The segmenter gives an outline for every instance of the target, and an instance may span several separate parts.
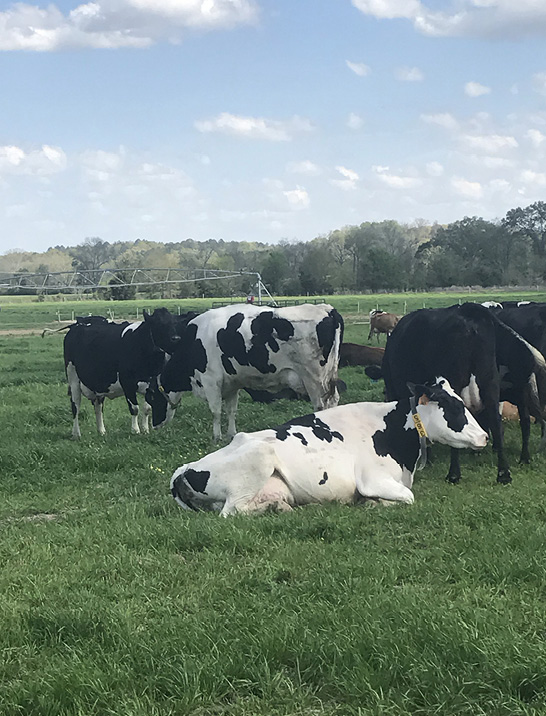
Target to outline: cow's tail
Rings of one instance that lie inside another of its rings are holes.
[[[74,323],[71,323],[67,325],[56,329],[44,328],[41,334],[42,339],[48,333],[55,333],[67,330],[72,327],[78,324]]]

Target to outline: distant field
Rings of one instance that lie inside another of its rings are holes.
[[[200,311],[210,309],[214,302],[227,299],[180,299],[116,301],[82,300],[65,300],[59,301],[49,298],[43,302],[37,301],[36,297],[20,296],[0,297],[0,331],[23,329],[42,329],[59,321],[72,320],[73,316],[95,314],[121,319],[134,320],[137,316],[142,317],[142,309],[152,310],[156,307],[165,306],[174,312],[182,312],[191,310]],[[370,310],[376,308],[401,314],[424,307],[440,307],[466,301],[505,300],[523,300],[546,301],[546,292],[469,293],[409,293],[370,295],[324,296],[327,301],[333,305],[343,314],[347,314],[350,318],[367,317]],[[280,299],[286,298],[305,301],[305,297],[276,297]]]
[[[303,508],[288,514],[229,518],[181,512],[167,492],[173,469],[210,451],[211,418],[205,404],[187,395],[172,425],[147,437],[129,435],[130,417],[122,399],[105,405],[106,438],[98,438],[90,403],[82,405],[82,441],[73,443],[62,357],[62,334],[0,336],[0,525],[0,647],[2,651],[0,710],[2,716],[391,716],[485,716],[544,715],[546,711],[546,457],[535,455],[532,466],[518,466],[519,429],[507,426],[507,451],[513,467],[513,486],[498,487],[492,450],[462,456],[463,480],[459,486],[446,485],[447,451],[441,448],[415,482],[416,505],[385,508],[335,506]],[[457,302],[461,296],[405,295],[326,297],[348,318],[347,339],[363,343],[368,329],[360,323],[374,306],[396,311]],[[309,403],[282,401],[265,407],[243,397],[237,419],[240,430],[260,430],[309,411]],[[0,297],[0,329],[41,328],[55,320],[56,303],[3,304]],[[108,307],[126,317],[138,309],[164,305],[203,309],[208,302],[81,302],[61,305],[78,313],[104,313]],[[340,373],[349,386],[342,402],[382,399],[382,385],[371,383],[360,368],[345,368]],[[540,437],[534,428],[531,447],[536,451]]]

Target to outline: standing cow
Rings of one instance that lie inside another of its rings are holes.
[[[542,355],[513,330],[498,320],[487,308],[475,303],[467,303],[446,308],[423,309],[410,313],[402,318],[387,343],[381,370],[384,380],[387,400],[400,399],[408,395],[407,381],[424,382],[439,374],[445,376],[473,413],[479,415],[484,424],[491,432],[498,462],[497,481],[501,483],[511,483],[510,469],[504,453],[501,419],[499,412],[499,401],[507,400],[517,405],[520,413],[529,415],[529,409],[539,410],[535,376],[536,371],[544,372],[545,364]],[[453,451],[447,479],[451,482],[458,482],[461,476],[458,451]],[[368,376],[376,377],[377,373],[367,369]],[[529,449],[524,444],[522,454]]]
[[[79,318],[76,323],[71,325],[64,340],[64,357],[73,417],[73,438],[80,438],[79,415],[82,394],[92,402],[95,410],[97,429],[101,436],[105,434],[103,415],[104,399],[125,396],[131,415],[132,433],[147,432],[150,407],[145,401],[140,426],[138,420],[139,412],[137,394],[144,395],[151,381],[160,371],[165,361],[165,354],[173,352],[180,339],[180,331],[186,321],[196,316],[195,312],[182,317],[174,317],[166,308],[158,308],[151,315],[144,311],[144,321],[115,323],[98,316]]]
[[[171,493],[182,508],[217,510],[223,517],[238,512],[262,512],[267,509],[288,510],[297,505],[335,501],[350,503],[361,497],[413,503],[414,497],[412,492],[413,476],[423,447],[424,433],[432,440],[456,447],[484,448],[488,435],[477,423],[445,379],[440,378],[431,386],[412,386],[412,398],[389,403],[356,403],[340,406],[292,420],[276,428],[252,433],[238,433],[230,445],[176,470],[171,481]]]
[[[376,336],[379,343],[379,336],[382,332],[389,337],[400,319],[398,315],[386,312],[380,310],[372,309],[369,314],[370,322],[370,329],[368,337],[369,341],[375,333]]]
[[[238,304],[210,310],[188,322],[182,336],[182,341],[158,377],[155,387],[148,392],[148,399],[152,406],[152,420],[155,428],[171,420],[184,391],[189,391],[206,400],[213,415],[213,437],[217,442],[221,437],[221,414],[223,403],[228,419],[228,438],[234,437],[236,431],[235,419],[239,389],[248,388],[276,392],[287,386],[300,395],[308,395],[315,409],[319,410],[337,405],[339,398],[336,382],[339,353],[343,331],[343,321],[339,313],[330,305],[304,305],[282,308],[259,307],[251,304]]]

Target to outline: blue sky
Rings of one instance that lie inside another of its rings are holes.
[[[386,219],[449,222],[467,215],[499,219],[511,208],[546,199],[546,2],[542,0],[163,0],[101,0],[80,4],[66,0],[52,4],[0,2],[0,252],[15,249],[42,251],[53,245],[73,245],[95,235],[107,241],[143,239],[166,241],[219,239],[257,241],[308,240],[344,225]]]

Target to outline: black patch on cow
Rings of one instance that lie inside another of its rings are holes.
[[[319,482],[318,484],[320,485],[324,485],[327,481],[328,479],[328,475],[326,471],[324,471],[323,476],[323,477]]]
[[[179,475],[175,480],[171,488],[171,493],[173,498],[177,498],[187,506],[194,511],[198,511],[196,507],[192,503],[190,499],[192,495],[188,487],[184,482],[183,477],[185,476]]]
[[[465,411],[464,405],[460,400],[443,390],[433,390],[427,395],[430,399],[438,403],[443,412],[444,418],[449,428],[455,432],[462,432],[465,426],[468,422]]]
[[[291,434],[296,438],[300,439],[303,445],[306,446],[308,445],[308,442],[301,432],[295,432]]]
[[[298,426],[311,428],[315,437],[329,443],[335,438],[343,442],[345,438],[338,432],[333,430],[315,414],[311,414],[294,419],[282,425],[275,428],[276,438],[283,441],[291,435],[300,439],[304,439],[302,433],[290,432],[293,427]]]
[[[409,410],[409,401],[404,400],[397,403],[395,408],[384,417],[385,427],[375,432],[372,437],[375,451],[377,455],[394,459],[399,465],[413,472],[419,455],[419,437],[416,428],[406,430],[405,426]]]
[[[201,339],[196,338],[197,328],[196,324],[189,323],[184,331],[181,345],[174,352],[171,359],[166,365],[160,377],[161,384],[167,392],[173,392],[192,391],[191,379],[197,371],[204,373],[207,366],[207,354]]]
[[[244,313],[236,313],[228,320],[225,328],[219,329],[217,336],[218,345],[222,353],[221,359],[226,373],[232,375],[236,373],[231,358],[243,366],[251,366],[257,369],[261,374],[276,373],[276,367],[269,363],[269,350],[275,353],[280,350],[279,341],[288,341],[294,334],[294,328],[291,322],[285,319],[276,317],[273,311],[264,311],[251,321],[250,326],[251,334],[250,347],[247,351],[243,335],[239,331],[244,319]]]
[[[317,335],[319,346],[322,350],[323,358],[320,362],[322,367],[326,364],[334,343],[337,329],[341,326],[341,331],[343,336],[343,319],[336,309],[332,309],[325,318],[320,321],[316,328]]]
[[[222,353],[221,357],[221,361],[223,366],[226,373],[230,375],[234,375],[236,374],[236,370],[228,356],[224,353]]]
[[[236,372],[228,358],[234,358],[241,365],[248,365],[247,352],[243,335],[238,330],[243,323],[244,317],[244,313],[236,313],[228,319],[226,327],[218,330],[217,335],[218,346],[222,352],[222,362],[226,371],[231,374],[235,374]],[[226,368],[228,364],[230,368]]]
[[[210,476],[210,471],[197,471],[190,468],[184,472],[183,477],[190,486],[195,492],[199,492],[206,495],[207,494],[205,490]]]

